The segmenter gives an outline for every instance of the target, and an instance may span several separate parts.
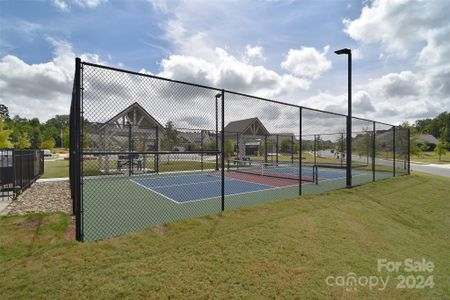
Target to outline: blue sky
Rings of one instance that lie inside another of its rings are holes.
[[[169,77],[212,85],[316,108],[345,112],[346,90],[346,59],[335,55],[332,51],[344,47],[354,49],[354,87],[355,111],[357,115],[394,123],[432,116],[450,108],[450,16],[450,1],[354,1],[348,0],[331,1],[201,1],[197,0],[149,1],[68,0],[36,1],[16,1],[0,1],[0,101],[10,108],[11,113],[45,120],[56,114],[68,113],[73,75],[73,58],[79,55],[85,60]],[[268,84],[262,87],[255,84],[267,80]]]

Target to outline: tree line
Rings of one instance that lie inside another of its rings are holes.
[[[67,148],[69,147],[69,115],[57,115],[43,123],[37,118],[27,119],[16,115],[12,118],[10,117],[8,107],[0,103],[0,148],[14,148],[25,149],[29,148],[36,149],[52,149],[56,147]]]

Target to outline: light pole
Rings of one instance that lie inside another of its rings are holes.
[[[346,48],[335,51],[336,55],[347,55],[348,59],[348,107],[347,124],[346,153],[346,187],[351,189],[352,185],[352,174],[351,170],[352,148],[352,93],[351,89],[352,83],[351,85],[352,77],[352,58],[351,49]]]

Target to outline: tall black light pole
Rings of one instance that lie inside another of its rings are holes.
[[[346,156],[346,187],[351,189],[352,185],[352,174],[351,170],[352,148],[352,91],[351,89],[352,85],[351,80],[352,82],[352,57],[351,50],[347,48],[346,48],[335,51],[336,55],[342,55],[344,54],[348,56],[348,107],[347,124],[347,128],[346,149],[347,147]]]

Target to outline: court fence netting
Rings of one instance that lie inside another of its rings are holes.
[[[73,212],[76,216],[76,239],[80,241],[101,240],[169,222],[282,199],[360,185],[409,173],[409,129],[374,121],[353,117],[351,133],[347,128],[347,115],[308,108],[236,92],[83,62],[77,57],[70,116],[70,178]],[[351,149],[347,149],[348,138],[351,142]],[[350,153],[351,160],[345,160]]]

